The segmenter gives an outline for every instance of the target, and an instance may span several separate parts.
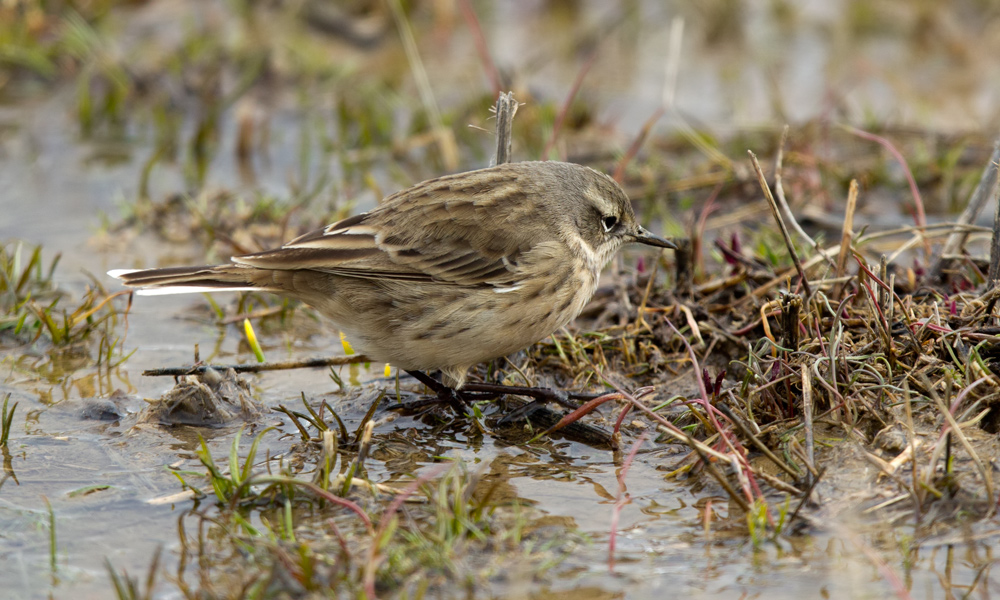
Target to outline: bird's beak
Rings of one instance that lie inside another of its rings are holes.
[[[638,231],[634,236],[633,241],[642,244],[664,248],[676,249],[677,247],[675,243],[667,239],[657,236],[644,228],[640,227]]]

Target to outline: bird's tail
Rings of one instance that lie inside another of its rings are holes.
[[[269,288],[261,282],[256,283],[258,269],[231,264],[225,265],[186,267],[177,267],[137,270],[122,269],[109,271],[109,275],[120,280],[127,286],[136,288],[139,295],[160,295],[202,292],[264,290]]]

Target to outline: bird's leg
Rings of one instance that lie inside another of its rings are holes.
[[[440,396],[444,392],[452,390],[423,371],[413,370],[405,370],[406,373],[413,377]]]
[[[411,370],[404,371],[412,376],[431,390],[437,397],[438,401],[446,403],[452,406],[455,411],[460,415],[465,414],[465,403],[478,400],[495,398],[497,394],[491,393],[475,393],[471,394],[467,393],[463,390],[456,390],[445,385],[423,371]]]

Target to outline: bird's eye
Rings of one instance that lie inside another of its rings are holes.
[[[602,218],[602,222],[605,232],[610,232],[612,228],[614,228],[618,221],[617,217],[610,215]]]

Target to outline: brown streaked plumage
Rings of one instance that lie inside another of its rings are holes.
[[[447,385],[460,389],[471,365],[516,352],[546,337],[576,317],[594,294],[600,271],[623,243],[636,242],[671,249],[672,243],[639,227],[627,196],[611,178],[584,166],[557,162],[518,162],[429,180],[389,196],[377,208],[304,235],[276,249],[232,258],[232,264],[110,272],[129,286],[141,288],[139,294],[257,289],[295,298],[315,307],[343,330],[352,343],[368,355],[407,370],[442,370]]]

